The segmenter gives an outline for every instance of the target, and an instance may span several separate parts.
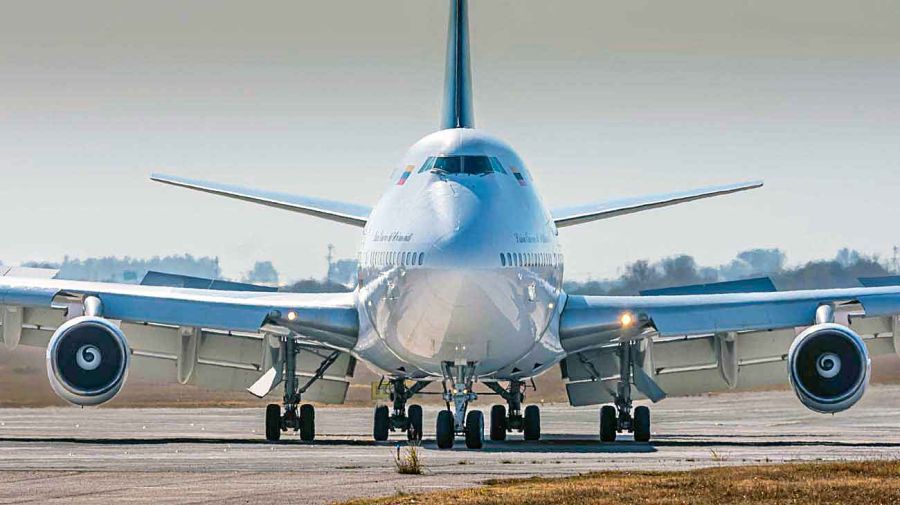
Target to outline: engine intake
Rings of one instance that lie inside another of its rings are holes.
[[[797,336],[792,344],[788,353],[788,371],[791,384],[800,401],[811,410],[822,413],[833,413],[845,410],[854,405],[863,395],[870,378],[871,364],[867,349],[861,337],[846,326],[830,323],[824,323],[809,327]]]
[[[130,360],[130,351],[125,336],[119,328],[109,321],[100,317],[82,316],[73,319],[60,326],[53,335],[47,348],[47,360],[48,376],[52,387],[59,396],[69,402],[81,406],[89,406],[101,404],[114,398],[125,383]]]

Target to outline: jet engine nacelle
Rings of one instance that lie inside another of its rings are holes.
[[[800,401],[811,410],[822,413],[833,413],[843,411],[854,405],[863,395],[870,378],[871,363],[867,349],[861,337],[846,326],[830,323],[813,325],[797,336],[793,342],[788,353],[787,365],[791,384]]]
[[[101,404],[114,398],[125,383],[130,361],[130,350],[125,336],[119,328],[108,320],[99,317],[81,316],[70,320],[58,328],[48,344],[46,359],[49,380],[55,392],[62,398],[71,403],[81,406],[91,406]]]

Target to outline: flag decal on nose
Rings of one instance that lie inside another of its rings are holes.
[[[524,177],[518,170],[516,167],[510,167],[511,170],[515,178],[518,182],[520,186],[524,186],[526,185],[526,181]]]
[[[414,165],[408,165],[405,169],[397,183],[397,185],[404,185],[414,169]]]

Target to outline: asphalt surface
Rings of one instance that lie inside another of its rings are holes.
[[[874,386],[854,409],[834,416],[807,412],[790,392],[745,393],[670,399],[652,407],[654,441],[642,445],[622,437],[614,444],[599,443],[597,409],[549,405],[542,409],[543,440],[525,443],[519,434],[502,443],[487,442],[484,450],[467,450],[460,438],[454,450],[438,451],[433,442],[436,409],[425,408],[424,476],[397,475],[392,465],[397,443],[405,443],[405,436],[397,432],[387,444],[371,442],[372,410],[356,408],[317,409],[317,441],[303,444],[293,433],[276,445],[264,442],[262,409],[80,409],[76,408],[0,409],[0,503],[116,503],[139,502],[170,503],[269,503],[286,500],[304,503],[327,503],[353,498],[478,485],[487,479],[568,475],[604,469],[684,469],[706,466],[813,460],[860,459],[900,459],[900,386]],[[488,400],[475,405],[488,412]]]

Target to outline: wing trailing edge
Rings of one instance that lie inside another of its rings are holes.
[[[556,227],[562,227],[575,225],[653,209],[665,207],[701,199],[729,194],[758,188],[763,186],[763,181],[754,181],[734,184],[708,187],[679,192],[643,196],[555,209],[551,211]]]
[[[238,186],[153,173],[150,178],[154,181],[175,186],[227,197],[309,215],[320,218],[361,227],[365,226],[371,209],[361,205],[276,192],[271,192]]]

